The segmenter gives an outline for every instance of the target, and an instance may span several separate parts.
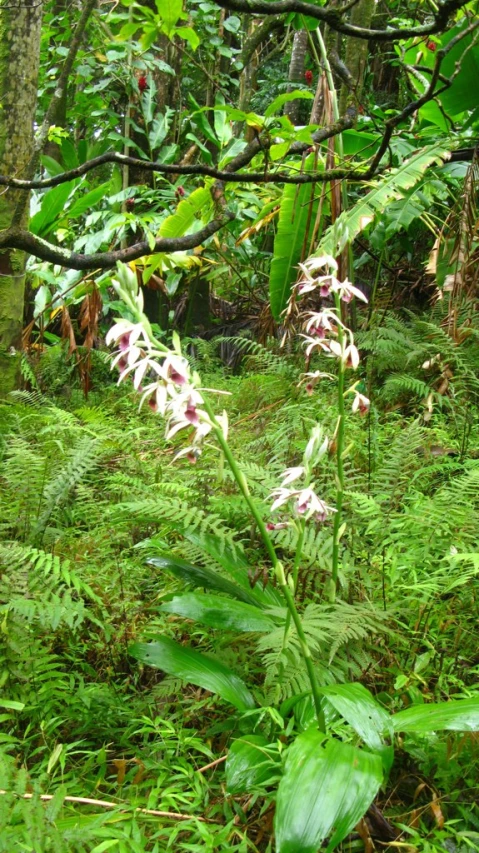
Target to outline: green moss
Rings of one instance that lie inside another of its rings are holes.
[[[21,354],[17,351],[13,355],[0,348],[0,400],[6,398],[9,393],[18,387],[20,372],[20,364]]]

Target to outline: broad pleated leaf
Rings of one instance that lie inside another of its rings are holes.
[[[283,190],[277,230],[274,242],[273,258],[271,264],[269,286],[271,308],[274,318],[278,320],[288,301],[291,290],[291,285],[296,281],[298,274],[297,265],[301,260],[308,246],[307,233],[314,226],[314,209],[311,213],[310,208],[314,198],[314,185],[302,185],[298,187],[293,185],[286,185]],[[304,168],[309,171],[312,167],[314,155],[310,155],[306,161]],[[302,163],[298,162],[297,167],[299,172]]]
[[[241,586],[234,583],[211,569],[207,569],[202,566],[196,566],[174,557],[153,557],[148,561],[148,565],[161,569],[172,574],[195,587],[201,586],[205,589],[215,589],[219,592],[223,592],[254,607],[271,607],[282,603],[279,592],[272,587],[263,587],[259,581],[252,589],[249,584],[247,568],[244,577],[241,581]]]
[[[148,134],[149,143],[152,151],[154,151],[158,149],[168,134],[169,126],[167,116],[160,114],[153,121]]]
[[[252,734],[235,740],[230,746],[226,763],[226,790],[231,794],[249,793],[253,787],[269,785],[275,783],[281,774],[281,762],[277,744],[268,744],[265,738],[261,735]]]
[[[136,643],[131,646],[129,651],[132,656],[141,662],[159,669],[218,695],[241,711],[252,709],[255,705],[254,699],[244,683],[234,672],[218,661],[190,648],[182,646],[169,638],[161,637],[150,643]]]
[[[51,157],[47,155],[43,155],[39,158],[42,165],[43,165],[49,176],[55,176],[61,174],[65,170],[63,165]]]
[[[174,214],[168,217],[162,224],[159,232],[161,237],[168,238],[176,238],[185,235],[192,226],[196,219],[197,214],[203,211],[208,211],[212,205],[212,199],[210,191],[206,187],[201,187],[192,192],[191,195],[181,201],[178,206]]]
[[[242,548],[236,544],[229,544],[219,537],[212,534],[190,532],[185,534],[186,538],[194,545],[202,550],[220,565],[233,579],[239,585],[246,589],[258,602],[267,606],[283,605],[283,599],[280,591],[270,584],[264,586],[258,582],[252,589],[250,583],[250,576],[251,568]]]
[[[348,243],[352,242],[360,232],[364,230],[379,212],[384,211],[390,201],[401,197],[421,180],[428,167],[435,162],[440,162],[442,158],[448,156],[448,147],[444,144],[437,143],[421,150],[402,164],[399,168],[392,170],[384,177],[380,178],[377,186],[361,199],[351,208],[343,212],[325,233],[318,246],[315,256],[330,255],[336,258]]]
[[[468,699],[454,700],[447,702],[416,705],[399,712],[391,717],[395,731],[426,732],[445,730],[462,731],[479,731],[479,697]]]
[[[377,702],[369,690],[359,683],[337,684],[321,688],[321,692],[334,707],[360,736],[370,748],[380,753],[385,769],[389,770],[393,760],[393,747],[386,743],[386,738],[391,737],[393,730],[391,718],[387,711]]]
[[[253,592],[238,586],[211,569],[193,565],[176,558],[164,557],[150,558],[147,562],[150,565],[168,572],[192,586],[216,590],[253,606],[260,607],[259,603]]]
[[[240,601],[236,601],[211,594],[195,593],[189,593],[181,596],[176,596],[170,601],[164,603],[161,607],[163,611],[183,616],[214,628],[244,632],[269,632],[276,627],[275,622],[258,608]]]
[[[348,834],[367,810],[378,791],[382,780],[382,766],[380,757],[336,740],[326,739],[325,735],[312,728],[299,735],[288,751],[284,775],[278,789],[275,823],[277,853],[316,853],[324,841],[329,838],[328,851],[333,850]]]
[[[241,585],[249,585],[247,575],[249,564],[242,548],[236,544],[231,544],[219,537],[212,534],[195,532],[186,532],[185,536],[193,545],[207,554],[227,571],[236,582]]]

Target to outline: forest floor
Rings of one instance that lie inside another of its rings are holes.
[[[226,790],[225,761],[231,741],[242,734],[249,719],[212,693],[136,661],[128,652],[133,643],[165,636],[187,643],[234,669],[249,686],[261,707],[256,730],[276,741],[279,755],[298,720],[282,729],[271,706],[302,689],[301,672],[278,668],[278,641],[212,627],[166,611],[163,606],[186,587],[180,579],[147,563],[148,558],[164,555],[219,570],[211,551],[240,548],[250,564],[250,589],[273,587],[259,538],[218,449],[211,444],[196,465],[172,458],[182,439],[166,444],[162,420],[146,409],[139,413],[132,386],[118,388],[106,378],[87,400],[58,381],[57,393],[21,392],[1,408],[0,541],[0,852],[133,851],[272,851],[275,778],[237,795]],[[320,683],[362,682],[389,711],[399,710],[413,704],[479,695],[477,606],[479,475],[479,421],[474,407],[444,406],[425,419],[422,399],[400,392],[397,401],[384,400],[380,384],[365,418],[348,417],[346,522],[339,595],[328,631],[316,631]],[[349,850],[387,847],[388,843],[418,851],[479,849],[479,737],[474,733],[447,732],[398,736],[395,765],[377,800],[378,809],[341,846]],[[328,436],[335,432],[335,395],[326,383],[310,398],[298,384],[300,365],[260,348],[244,360],[241,375],[227,375],[206,345],[200,360],[205,385],[230,392],[218,405],[228,410],[232,446],[265,519],[269,520],[270,495],[284,469],[299,464],[312,425],[319,420]],[[328,521],[307,533],[299,576],[299,597],[305,609],[320,601],[331,563],[331,525]],[[335,503],[333,460],[327,458],[317,482],[327,503]],[[286,565],[294,559],[296,542],[289,529],[275,531],[275,543]],[[54,362],[45,368],[44,382],[56,375]]]

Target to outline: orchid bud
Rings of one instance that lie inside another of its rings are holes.
[[[328,438],[323,438],[323,433],[321,425],[316,425],[312,431],[310,439],[305,449],[303,458],[305,465],[309,467],[310,469],[315,467],[326,452],[328,447]]]

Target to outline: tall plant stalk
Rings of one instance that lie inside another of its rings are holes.
[[[289,630],[289,624],[291,619],[296,629],[302,654],[308,674],[312,692],[319,731],[325,731],[325,722],[318,682],[309,648],[295,600],[294,594],[296,590],[297,577],[301,554],[302,542],[298,542],[298,546],[293,573],[290,577],[286,577],[283,565],[278,559],[274,546],[265,524],[251,495],[245,475],[239,468],[221,427],[208,400],[203,397],[203,406],[209,417],[215,431],[217,439],[227,460],[235,480],[256,523],[261,537],[270,557],[274,574],[285,600],[287,612],[285,631]]]
[[[337,395],[338,417],[336,432],[336,512],[334,518],[333,533],[332,569],[330,595],[330,600],[334,601],[337,589],[339,565],[340,534],[342,522],[342,511],[344,495],[344,456],[345,416],[345,364],[341,358],[338,364],[338,378]],[[338,341],[342,350],[344,342],[344,333],[341,325],[338,325]],[[341,306],[339,294],[335,293],[335,300],[336,311],[340,317]]]
[[[300,550],[295,563],[293,574],[287,577],[283,565],[277,556],[274,546],[263,519],[250,492],[246,477],[239,467],[225,435],[224,425],[216,415],[209,401],[202,391],[201,396],[201,405],[227,461],[240,491],[257,525],[261,537],[271,562],[273,572],[283,595],[287,610],[287,622],[292,621],[296,629],[302,654],[310,683],[319,731],[325,732],[325,722],[318,682],[311,654],[294,597],[300,559]],[[116,338],[113,331],[112,339],[119,341],[129,337],[129,344],[124,350],[131,355],[132,350],[137,349],[136,357],[140,359],[141,348],[135,345],[140,333],[154,357],[144,357],[140,365],[150,366],[155,363],[154,352],[179,359],[179,342],[173,352],[154,336],[150,324],[143,311],[142,294],[138,292],[137,279],[128,268],[122,266],[120,270],[121,282],[116,284],[117,293],[131,312],[135,320],[134,324],[120,320],[117,327],[122,330]],[[132,359],[132,364],[125,368],[122,375],[127,375],[135,365]],[[130,327],[130,332],[128,337],[123,329]]]

